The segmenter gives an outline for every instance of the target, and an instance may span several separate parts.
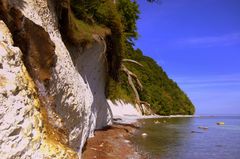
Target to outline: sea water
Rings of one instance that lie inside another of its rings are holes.
[[[146,153],[149,158],[154,159],[221,159],[240,159],[240,116],[220,116],[216,117],[208,117],[180,118],[171,118],[149,119],[140,120],[142,126],[135,136],[133,137],[133,141],[136,145],[139,150]],[[217,125],[216,122],[224,122],[224,125]],[[146,135],[142,134],[146,133]]]

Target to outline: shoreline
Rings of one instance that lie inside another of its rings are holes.
[[[124,124],[132,124],[136,122],[139,122],[137,121],[143,119],[162,118],[195,118],[204,117],[206,116],[194,115],[171,115],[167,116],[155,115],[139,116],[126,114],[127,115],[121,116],[114,116],[113,119],[115,122],[115,123]]]
[[[118,159],[126,159],[130,158],[135,159],[147,159],[148,157],[147,155],[142,152],[140,152],[131,140],[131,137],[138,131],[142,124],[138,121],[142,119],[161,118],[186,118],[200,117],[202,116],[190,115],[174,115],[166,116],[152,115],[148,116],[128,115],[127,114],[123,116],[114,116],[113,121],[114,119],[114,121],[113,125],[111,125],[99,130],[95,130],[94,137],[87,139],[87,141],[85,145],[83,150],[82,157],[84,159],[113,159],[111,158]]]
[[[88,139],[85,146],[83,150],[82,157],[84,159],[126,159],[130,158],[135,159],[146,159],[147,157],[143,154],[142,153],[137,151],[136,146],[132,142],[130,139],[136,132],[139,128],[139,124],[138,122],[130,124],[126,123],[124,124],[116,123],[101,130],[96,130],[95,132],[95,136],[91,138]]]

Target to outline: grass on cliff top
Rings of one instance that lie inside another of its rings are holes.
[[[69,35],[68,36],[72,43],[77,44],[81,43],[82,44],[92,43],[94,41],[93,36],[94,34],[98,35],[103,36],[110,34],[110,30],[107,28],[103,26],[94,24],[91,25],[82,21],[82,20],[77,19],[73,14],[70,14],[70,18],[71,20],[68,32]]]
[[[136,1],[128,0],[120,0],[116,1],[116,3],[112,0],[86,0],[88,1],[80,0],[67,0],[67,4],[63,3],[60,8],[65,14],[59,19],[63,20],[62,22],[62,26],[66,26],[63,32],[67,37],[69,41],[74,44],[81,44],[83,47],[94,42],[93,34],[99,35],[105,38],[107,46],[107,51],[108,71],[113,80],[117,80],[119,75],[119,71],[121,63],[121,59],[125,52],[127,52],[126,43],[130,42],[138,36],[137,32],[136,21],[138,18],[139,10]]]

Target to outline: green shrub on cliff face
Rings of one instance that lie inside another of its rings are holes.
[[[59,24],[60,30],[65,41],[72,44],[77,45],[81,44],[83,47],[90,43],[94,42],[94,40],[93,35],[96,34],[102,36],[109,35],[110,33],[110,29],[103,25],[101,25],[94,23],[89,23],[80,18],[79,16],[81,12],[75,12],[74,8],[70,7],[73,5],[73,0],[60,0],[56,2],[56,9],[59,21]],[[80,10],[78,6],[76,5],[75,7]],[[81,2],[79,1],[75,1],[79,3]]]
[[[93,36],[93,34],[95,34],[99,35],[104,36],[108,34],[109,34],[109,29],[105,27],[94,24],[91,25],[84,22],[78,19],[72,14],[70,14],[71,21],[70,26],[68,30],[68,38],[71,43],[76,44],[81,44],[84,46],[87,44],[91,43],[94,41]]]

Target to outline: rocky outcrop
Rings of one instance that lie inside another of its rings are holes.
[[[22,61],[22,52],[18,47],[14,47],[10,32],[4,23],[0,20],[0,107],[0,154],[1,158],[48,158],[77,158],[77,154],[66,145],[58,139],[63,138],[64,137],[59,135],[51,126],[48,122],[46,116],[44,116],[46,110],[42,105],[38,97],[38,94],[34,83],[28,73]]]
[[[10,0],[8,1],[0,0],[2,6],[1,13],[3,18],[13,34],[14,44],[21,48],[12,47],[17,56],[12,57],[8,48],[2,47],[9,55],[1,55],[1,60],[5,57],[5,63],[10,62],[20,64],[19,66],[9,67],[9,69],[0,63],[0,69],[7,74],[1,75],[0,79],[1,92],[1,132],[7,130],[2,134],[1,146],[0,153],[8,158],[15,157],[13,153],[9,154],[6,148],[16,147],[16,156],[33,158],[38,155],[37,159],[46,156],[50,156],[50,158],[74,158],[74,150],[80,156],[83,147],[87,138],[93,135],[94,129],[98,129],[112,123],[111,111],[106,100],[105,94],[106,66],[105,55],[106,47],[103,38],[95,36],[95,43],[84,48],[80,46],[66,46],[59,31],[59,26],[57,17],[55,13],[55,6],[52,1],[44,0]],[[10,135],[18,136],[24,131],[18,123],[22,124],[22,120],[26,121],[26,130],[30,129],[27,133],[31,137],[20,136],[26,146],[21,146],[21,142]],[[16,113],[19,113],[19,109],[24,111],[24,113],[20,113],[22,119],[20,117],[16,119]],[[23,69],[20,73],[15,71],[14,67],[18,67],[18,70]],[[44,124],[39,126],[34,123],[37,116],[37,123]],[[6,122],[10,116],[11,122]],[[28,115],[24,114],[27,108]],[[14,45],[12,40],[9,44]],[[6,111],[7,116],[3,115]],[[21,50],[23,55],[21,59]],[[17,80],[26,80],[24,82]],[[16,92],[19,98],[16,98]],[[49,144],[52,148],[48,148]],[[13,79],[12,81],[7,78]]]

